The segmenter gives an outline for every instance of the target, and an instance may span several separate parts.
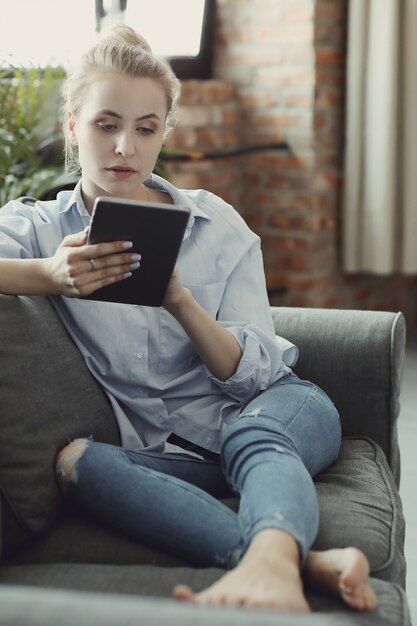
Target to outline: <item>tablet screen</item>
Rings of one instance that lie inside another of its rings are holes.
[[[133,247],[129,251],[141,254],[140,268],[132,272],[132,277],[104,287],[83,298],[95,300],[157,307],[162,306],[167,288],[178,256],[191,210],[182,205],[135,201],[123,199],[99,197],[95,202],[89,234],[88,243],[96,243],[120,240],[133,241]]]

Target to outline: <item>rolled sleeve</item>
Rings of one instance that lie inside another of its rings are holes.
[[[259,241],[256,241],[246,253],[229,277],[217,319],[237,340],[242,351],[242,356],[237,369],[233,376],[225,381],[220,380],[207,370],[207,376],[227,395],[243,403],[247,402],[284,375],[290,372],[298,357],[298,349],[294,344],[276,335],[272,319],[265,281],[262,256]],[[232,322],[227,320],[241,320]]]
[[[266,389],[276,380],[290,371],[289,367],[285,364],[283,347],[276,337],[268,336],[260,329],[252,325],[241,327],[230,327],[226,329],[234,335],[242,350],[242,356],[237,369],[233,376],[225,381],[220,380],[207,371],[209,377],[224,393],[241,402],[246,402],[253,398],[261,391]]]
[[[23,205],[15,201],[13,201],[4,206],[0,213],[0,256],[3,258],[31,258],[39,256],[39,250],[30,208]]]

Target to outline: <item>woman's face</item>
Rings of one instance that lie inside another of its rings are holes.
[[[82,190],[87,209],[91,211],[95,198],[99,195],[108,195],[132,199],[144,199],[144,190],[142,184],[154,169],[155,163],[163,143],[167,107],[164,89],[159,83],[150,78],[140,78],[117,75],[109,75],[91,83],[86,92],[83,105],[77,114],[69,113],[70,140],[78,145],[79,160],[82,171]]]

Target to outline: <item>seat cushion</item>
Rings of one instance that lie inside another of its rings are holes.
[[[119,432],[110,404],[99,386],[88,373],[84,360],[67,333],[48,299],[41,297],[0,296],[0,362],[8,365],[0,367],[0,487],[3,500],[3,548],[50,528],[61,507],[61,497],[55,481],[53,462],[57,452],[74,438],[94,436],[97,440],[119,444]]]
[[[115,566],[68,564],[0,567],[0,600],[2,608],[0,615],[0,626],[18,623],[28,626],[71,626],[75,623],[91,626],[98,624],[102,626],[118,624],[155,626],[195,624],[202,626],[245,626],[308,626],[411,626],[407,601],[404,592],[396,585],[383,581],[372,579],[371,583],[376,594],[378,607],[375,611],[360,613],[347,609],[340,599],[313,593],[307,587],[306,595],[313,612],[309,615],[266,610],[224,607],[203,607],[187,603],[169,600],[174,584],[181,583],[188,584],[196,591],[202,590],[222,576],[223,572],[217,569],[165,568],[149,566]]]
[[[371,440],[356,438],[348,438],[343,440],[337,463],[315,478],[315,482],[320,504],[320,526],[314,549],[321,550],[337,547],[355,546],[361,549],[368,557],[373,575],[379,578],[396,582],[405,588],[406,567],[404,553],[405,522],[399,493],[385,456],[380,447]]]
[[[379,447],[370,441],[361,439],[347,439],[342,442],[339,458],[333,466],[316,478],[321,520],[319,533],[314,548],[321,550],[336,547],[355,546],[361,548],[369,557],[373,576],[405,585],[404,534],[404,520],[398,493],[384,455]],[[186,561],[175,556],[136,542],[73,510],[69,509],[46,535],[40,537],[30,545],[8,555],[4,564],[68,562],[113,564],[154,564],[166,566],[185,565]],[[226,503],[232,508],[238,508],[238,502],[234,500]]]

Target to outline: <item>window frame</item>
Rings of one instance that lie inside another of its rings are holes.
[[[169,56],[167,59],[176,76],[181,80],[188,79],[208,79],[212,77],[214,40],[216,12],[215,9],[215,0],[205,0],[203,19],[201,29],[201,40],[199,53],[195,56]]]

